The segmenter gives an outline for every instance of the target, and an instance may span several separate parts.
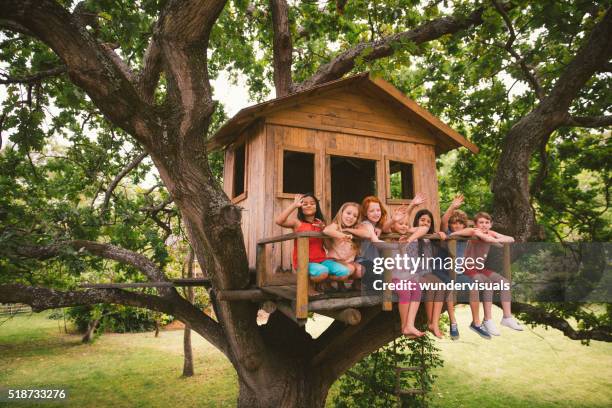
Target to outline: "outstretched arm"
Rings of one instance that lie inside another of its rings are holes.
[[[476,228],[464,228],[464,229],[454,232],[450,234],[450,237],[470,237],[474,236],[476,232]]]
[[[302,195],[298,194],[295,198],[293,203],[280,213],[275,219],[275,223],[280,226],[286,228],[297,228],[299,225],[299,220],[295,217],[290,215],[298,208],[302,206]]]
[[[454,211],[458,209],[462,205],[464,201],[464,196],[462,194],[456,195],[451,204],[443,215],[441,221],[441,231],[447,231],[449,227],[448,222]]]
[[[349,232],[358,237],[364,239],[368,239],[374,242],[381,242],[381,241],[377,234],[375,228],[371,224],[367,223],[361,223],[357,228],[351,229],[345,229],[345,231]]]
[[[328,225],[323,231],[324,234],[332,238],[346,240],[352,240],[352,235],[346,233],[339,230],[338,225],[334,223]]]
[[[509,236],[490,230],[490,234],[494,236],[496,240],[496,242],[503,243],[512,243],[516,241],[513,237]]]
[[[410,215],[413,210],[419,205],[425,202],[425,198],[423,194],[417,193],[411,201],[409,205],[403,205],[394,211],[391,217],[387,220],[383,226],[382,231],[386,233],[392,232],[391,231],[393,224],[401,220],[405,217]]]
[[[417,240],[427,234],[429,230],[429,227],[423,226],[416,228],[412,230],[412,234],[408,237],[407,242],[410,243]]]

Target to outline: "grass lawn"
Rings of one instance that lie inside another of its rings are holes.
[[[47,404],[43,406],[98,407],[230,407],[236,405],[237,385],[235,372],[225,357],[197,335],[193,336],[196,375],[188,379],[181,378],[182,364],[182,330],[162,332],[158,339],[152,333],[130,334],[105,334],[92,345],[80,344],[80,336],[64,334],[57,321],[46,319],[47,314],[20,315],[0,325],[0,388],[67,388],[70,396],[66,404]],[[481,406],[494,407],[562,407],[612,407],[612,344],[594,342],[588,347],[565,338],[557,331],[538,328],[521,333],[502,328],[502,336],[489,341],[483,340],[467,329],[469,310],[465,307],[458,307],[461,341],[438,340],[446,366],[438,371],[439,376],[433,394],[432,406],[457,407]],[[329,319],[317,316],[314,322],[309,322],[309,332],[320,333],[329,323]],[[11,402],[10,407],[28,406]]]

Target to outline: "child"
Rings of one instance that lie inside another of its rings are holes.
[[[413,223],[413,229],[417,229],[413,235],[408,240],[408,243],[418,239],[417,252],[409,255],[412,256],[421,257],[426,265],[420,265],[418,272],[421,276],[421,281],[434,284],[438,284],[442,282],[437,276],[433,274],[429,267],[429,260],[439,255],[440,244],[433,245],[429,239],[420,239],[426,234],[435,234],[435,227],[432,213],[426,209],[421,209],[415,216]],[[428,299],[425,303],[429,331],[439,338],[443,337],[439,327],[439,321],[443,304],[444,294],[444,290],[440,291],[434,291],[428,295]],[[438,232],[440,239],[445,240],[447,235],[442,232]]]
[[[296,195],[294,202],[275,218],[276,225],[287,228],[292,228],[294,232],[312,231],[321,232],[325,226],[318,199],[311,192],[303,195]],[[321,282],[328,278],[346,278],[349,274],[349,269],[345,266],[328,258],[323,245],[323,240],[320,238],[309,238],[309,256],[308,271],[310,279],[309,286],[309,296],[317,295],[321,293],[314,289],[314,284]],[[294,243],[293,260],[293,267],[297,268],[297,239]],[[297,217],[291,217],[291,215],[297,208]]]
[[[465,253],[465,257],[474,259],[481,258],[486,258],[491,244],[499,246],[504,243],[510,243],[514,242],[514,238],[496,232],[491,230],[492,222],[492,218],[487,212],[479,212],[474,216],[475,228],[466,228],[451,234],[453,236],[475,237],[480,239],[469,241]],[[511,314],[511,299],[509,290],[501,290],[501,303],[503,311],[503,317],[500,324],[518,331],[523,331],[522,327]],[[489,334],[497,336],[500,334],[492,319],[492,302],[493,290],[485,290],[483,294],[484,319],[483,324]],[[465,274],[475,280],[487,282],[510,283],[506,278],[504,278],[496,272],[486,268],[473,268],[465,271]],[[470,327],[479,326],[478,314]]]
[[[419,285],[420,277],[417,271],[403,269],[399,267],[393,270],[392,280],[395,285],[399,285],[402,282],[415,285],[413,289],[395,289],[398,299],[398,308],[400,316],[401,328],[403,334],[410,338],[420,337],[426,334],[415,327],[415,320],[421,298],[421,290]],[[411,228],[410,226],[408,213],[403,212],[403,217],[399,218],[395,212],[393,217],[396,221],[392,224],[392,231],[401,235],[400,242],[407,242],[409,245],[400,245],[398,249],[387,255],[389,257],[395,257],[398,253],[403,257],[405,251],[408,256],[414,257],[418,257],[418,246],[414,241],[428,232],[429,226],[421,226],[417,228]]]
[[[350,276],[359,279],[362,275],[362,266],[354,260],[358,253],[358,248],[353,239],[353,235],[360,220],[360,208],[358,203],[348,202],[342,205],[332,222],[322,232],[332,238],[328,253],[328,256],[348,268]],[[333,280],[345,281],[349,275],[339,277],[329,277]]]
[[[467,228],[468,224],[468,218],[466,213],[458,209],[463,204],[464,200],[463,195],[456,195],[449,207],[442,217],[441,222],[441,231],[444,231],[449,236],[454,232]],[[453,341],[459,339],[459,334],[457,322],[454,310],[455,300],[453,296],[454,292],[450,291],[447,301],[447,307],[450,323],[450,336]],[[479,321],[479,303],[476,291],[474,296],[470,297],[470,305],[473,323]],[[457,240],[455,259],[464,258],[467,241],[463,240]],[[474,325],[469,326],[483,338],[490,339],[491,337],[482,324]],[[442,271],[434,270],[434,274],[444,282],[451,282],[450,273],[447,271]],[[464,274],[458,271],[454,282],[463,283],[468,283],[472,282],[471,278]]]
[[[361,210],[361,217],[363,220],[358,226],[356,230],[355,235],[361,238],[360,251],[357,261],[361,264],[364,272],[364,282],[366,288],[371,288],[374,276],[373,271],[373,265],[374,259],[380,256],[378,250],[372,243],[381,241],[379,237],[384,232],[390,232],[395,218],[401,219],[415,207],[421,204],[425,201],[421,194],[417,194],[408,207],[400,207],[400,211],[394,212],[394,217],[388,217],[387,211],[378,197],[374,196],[368,196],[362,201]],[[366,278],[372,278],[367,281]]]

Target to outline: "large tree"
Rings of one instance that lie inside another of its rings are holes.
[[[513,21],[526,21],[522,27],[535,37],[548,29],[551,43],[561,44],[548,20],[534,16],[542,10],[523,1],[516,4],[456,2],[443,13],[436,1],[419,9],[419,1],[399,0],[385,6],[363,1],[342,2],[319,9],[311,2],[289,4],[283,0],[259,2],[208,0],[126,2],[120,5],[102,0],[85,2],[1,0],[0,25],[4,31],[2,58],[9,67],[0,82],[8,86],[2,119],[4,129],[13,129],[11,146],[3,153],[2,244],[2,265],[15,273],[1,275],[0,301],[29,303],[36,310],[84,304],[113,303],[143,307],[177,316],[224,353],[238,372],[240,406],[323,406],[330,385],[354,363],[393,338],[393,314],[381,314],[352,329],[336,321],[316,340],[280,313],[273,313],[266,326],[256,326],[257,304],[249,302],[217,300],[216,292],[249,287],[249,272],[240,224],[240,213],[223,192],[209,164],[205,140],[224,115],[213,99],[210,79],[228,66],[246,75],[252,96],[264,98],[267,79],[273,81],[277,97],[289,94],[365,69],[384,72],[401,87],[415,78],[402,67],[428,68],[422,80],[448,69],[439,58],[446,46],[450,56],[469,52],[472,42],[491,39],[472,48],[472,53],[486,47],[503,50],[498,62],[531,86],[536,99],[503,137],[492,187],[494,211],[505,230],[523,241],[531,238],[535,223],[528,180],[532,155],[560,126],[600,126],[610,123],[601,110],[593,117],[571,115],[574,101],[602,81],[596,74],[610,69],[612,14],[602,6],[581,4],[559,10],[561,20],[570,14],[572,51],[546,78],[533,67],[538,61],[516,42],[526,40]],[[146,293],[115,289],[62,290],[45,287],[48,280],[32,277],[33,260],[66,262],[80,272],[77,260],[86,256],[115,261],[131,273],[139,272],[150,281],[165,283],[163,238],[173,231],[160,217],[173,201],[197,257],[212,283],[211,297],[216,319],[209,317],[169,287]],[[157,203],[113,193],[123,178],[137,170],[148,155],[169,195],[160,194]],[[560,316],[523,307],[535,320],[562,329],[569,337],[610,340],[609,330],[576,331]],[[60,132],[72,144],[68,158],[44,158],[46,140]],[[42,126],[49,106],[60,110],[48,126]],[[55,180],[52,188],[27,189],[29,181],[41,184]],[[126,163],[119,160],[122,147],[134,146]],[[131,235],[131,230],[140,231],[148,245]],[[424,90],[434,112],[438,102]],[[599,95],[585,97],[600,107]],[[61,173],[67,187],[51,176]],[[458,123],[460,114],[448,118]],[[152,233],[157,226],[161,236]]]

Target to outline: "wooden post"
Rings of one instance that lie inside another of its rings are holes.
[[[503,276],[509,281],[511,281],[511,248],[509,243],[504,243],[503,246]]]
[[[309,244],[309,237],[299,237],[297,245],[297,259],[298,263],[297,274],[296,301],[296,319],[307,319],[308,315],[308,287],[309,283],[308,278]]]
[[[452,264],[450,272],[450,278],[453,283],[456,279],[456,268],[457,246],[457,242],[454,238],[448,241],[448,247],[450,255],[452,259]],[[450,292],[450,298],[454,305],[456,302],[456,293],[453,287]]]
[[[383,298],[382,311],[392,311],[393,307],[392,302],[392,290],[388,289],[388,285],[392,280],[392,271],[385,269],[383,276],[383,281],[386,285],[383,293]]]
[[[267,269],[266,265],[267,265],[265,254],[265,244],[257,244],[256,251],[256,281],[258,287],[262,287],[266,285],[267,277]]]
[[[289,306],[284,303],[278,301],[276,305],[277,309],[275,310],[279,311],[300,326],[304,326],[306,323],[307,319],[306,318],[300,319],[302,318],[296,318],[296,312]]]

